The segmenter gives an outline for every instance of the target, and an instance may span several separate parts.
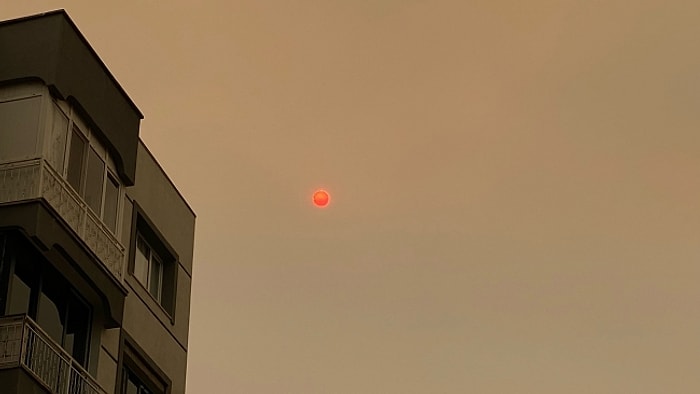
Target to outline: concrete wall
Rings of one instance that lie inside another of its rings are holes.
[[[190,299],[195,215],[145,146],[141,142],[138,149],[136,179],[135,185],[127,189],[127,199],[124,204],[123,215],[124,220],[132,220],[135,203],[139,207],[178,256],[177,267],[177,285],[174,315],[168,314],[153,298],[145,287],[130,273],[125,277],[129,293],[126,300],[123,329],[147,354],[167,376],[172,382],[172,393],[183,393],[185,389],[185,380],[190,309]],[[131,233],[124,228],[121,241],[126,245],[132,245]]]
[[[118,367],[119,355],[120,328],[114,329],[103,329],[101,332],[100,345],[98,357],[98,368],[95,377],[99,384],[109,393],[114,393],[117,386]]]

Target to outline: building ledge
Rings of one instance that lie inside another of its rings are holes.
[[[87,245],[119,283],[123,283],[125,254],[125,249],[118,240],[92,211],[88,207],[81,197],[76,194],[62,177],[58,174],[43,159],[34,159],[0,164],[0,204],[43,198],[53,208],[68,225]]]

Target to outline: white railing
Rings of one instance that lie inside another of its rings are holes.
[[[33,320],[26,316],[12,316],[0,318],[0,369],[8,368],[23,367],[40,382],[49,389],[52,394],[107,394],[91,376],[63,349],[48,336]]]
[[[60,175],[43,158],[30,160],[0,164],[0,203],[6,203],[41,198],[47,201],[88,246],[115,277],[121,282],[123,281],[125,248],[121,244],[101,220],[91,210],[84,201]]]

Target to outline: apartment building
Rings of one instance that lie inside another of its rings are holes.
[[[181,393],[185,390],[195,214],[139,138],[139,126],[142,115],[64,10],[0,22],[0,394],[30,393],[83,394],[101,393]]]

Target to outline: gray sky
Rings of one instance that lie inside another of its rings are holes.
[[[140,135],[198,214],[188,375],[188,393],[691,393],[700,391],[700,183],[700,2],[692,1],[202,1],[3,1],[0,18],[6,19],[64,7],[145,116]],[[331,191],[331,206],[319,210],[311,204],[311,193],[319,186]]]

